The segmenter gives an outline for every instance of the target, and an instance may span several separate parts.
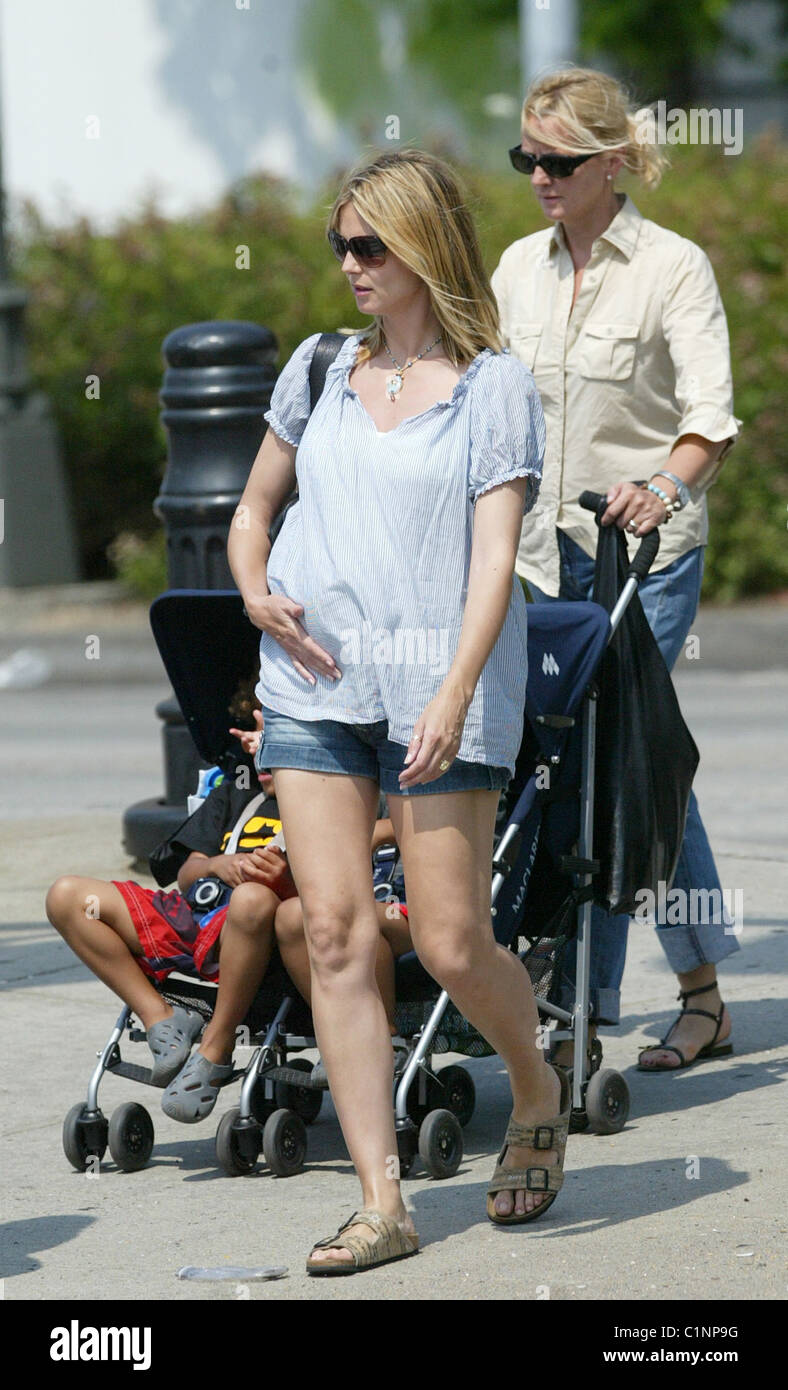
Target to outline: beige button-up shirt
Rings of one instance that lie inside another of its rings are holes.
[[[662,467],[670,467],[669,454],[679,435],[694,433],[730,448],[741,423],[734,417],[727,323],[713,271],[706,254],[694,243],[642,217],[628,195],[618,213],[594,243],[573,309],[574,268],[560,223],[519,240],[506,249],[492,277],[505,344],[533,371],[544,409],[547,437],[542,485],[537,505],[524,520],[515,571],[554,597],[559,592],[558,526],[590,555],[596,554],[596,527],[593,514],[580,509],[576,500],[584,489],[604,493],[613,483],[650,478]],[[708,538],[705,491],[718,473],[721,460],[702,484],[692,489],[692,503],[660,528],[661,546],[654,568],[660,570]],[[626,534],[631,553],[639,542]]]

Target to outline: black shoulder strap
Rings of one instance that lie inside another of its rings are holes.
[[[313,410],[323,391],[328,368],[334,360],[346,339],[346,335],[338,333],[326,333],[321,335],[315,349],[309,372],[310,400],[310,410]]]
[[[316,345],[309,371],[310,405],[310,414],[323,392],[328,368],[335,359],[347,336],[339,333],[327,333],[321,335]],[[271,525],[269,536],[272,543],[276,538],[289,510],[298,500],[298,486]]]

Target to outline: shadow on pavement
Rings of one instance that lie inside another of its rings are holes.
[[[67,1241],[73,1240],[98,1218],[75,1215],[56,1215],[9,1222],[3,1226],[2,1239],[2,1254],[0,1258],[0,1279],[41,1269],[41,1262],[27,1252],[35,1251],[44,1252]]]
[[[409,1202],[422,1240],[439,1240],[483,1223],[508,1241],[519,1236],[532,1240],[537,1235],[553,1239],[588,1234],[686,1206],[713,1193],[726,1192],[748,1183],[749,1175],[730,1166],[725,1159],[698,1154],[699,1178],[690,1181],[684,1161],[673,1156],[629,1165],[602,1165],[567,1172],[564,1185],[550,1211],[537,1221],[520,1226],[500,1227],[486,1220],[486,1184],[478,1183],[460,1185],[440,1184],[440,1203],[436,1203],[431,1187],[410,1193]]]
[[[640,1117],[663,1113],[667,1115],[742,1097],[748,1093],[778,1084],[785,1079],[788,1068],[788,1059],[776,1059],[748,1063],[741,1057],[741,1065],[732,1066],[730,1057],[724,1069],[713,1061],[697,1065],[677,1077],[661,1072],[657,1079],[632,1067],[625,1073],[632,1099],[629,1127]],[[767,1126],[777,1121],[763,1118],[750,1123]]]

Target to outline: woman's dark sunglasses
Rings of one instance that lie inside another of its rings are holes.
[[[565,178],[571,176],[577,167],[592,157],[595,152],[579,156],[572,156],[556,154],[549,154],[537,157],[530,153],[525,153],[519,145],[509,149],[510,160],[515,170],[529,176],[533,174],[538,165],[551,178]]]
[[[378,266],[384,263],[387,251],[385,244],[378,238],[374,236],[359,236],[346,239],[337,232],[331,229],[328,233],[328,239],[332,249],[338,260],[342,263],[349,251],[360,264],[368,266]]]

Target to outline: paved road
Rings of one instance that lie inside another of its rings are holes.
[[[518,1231],[494,1230],[484,1218],[484,1191],[507,1117],[506,1087],[498,1059],[470,1062],[480,1102],[465,1135],[466,1158],[456,1178],[441,1184],[414,1170],[406,1189],[425,1247],[419,1259],[356,1279],[324,1282],[305,1278],[302,1263],[312,1240],[334,1229],[356,1204],[356,1188],[330,1102],[311,1131],[308,1168],[294,1179],[275,1179],[264,1170],[234,1181],[218,1174],[211,1147],[218,1117],[235,1099],[231,1092],[204,1125],[187,1129],[168,1119],[148,1100],[158,1135],[152,1163],[141,1173],[126,1176],[106,1160],[98,1180],[71,1172],[60,1149],[63,1114],[83,1095],[94,1058],[117,1012],[112,998],[70,954],[44,921],[42,902],[47,883],[68,869],[114,878],[128,873],[120,843],[120,815],[128,803],[162,790],[155,701],[166,691],[162,683],[81,689],[67,684],[1,694],[3,906],[0,940],[6,1097],[2,1118],[6,1208],[3,1259],[6,1299],[237,1298],[235,1286],[179,1284],[174,1275],[182,1264],[286,1264],[290,1275],[279,1283],[249,1286],[251,1299],[535,1299],[546,1286],[553,1300],[784,1298],[782,1223],[786,1167],[776,1122],[784,1111],[788,1031],[783,1004],[788,863],[785,842],[788,747],[784,726],[788,672],[719,673],[706,668],[679,676],[680,699],[703,754],[697,787],[726,886],[744,891],[743,951],[724,966],[724,994],[732,1009],[736,1053],[729,1059],[675,1076],[645,1077],[632,1067],[638,1047],[660,1035],[674,1007],[675,986],[650,928],[632,928],[624,992],[624,1023],[604,1036],[605,1060],[625,1073],[633,1096],[630,1123],[613,1137],[581,1135],[570,1140],[565,1188],[546,1220]],[[153,1095],[117,1078],[108,1078],[101,1089],[105,1113],[123,1101]]]

